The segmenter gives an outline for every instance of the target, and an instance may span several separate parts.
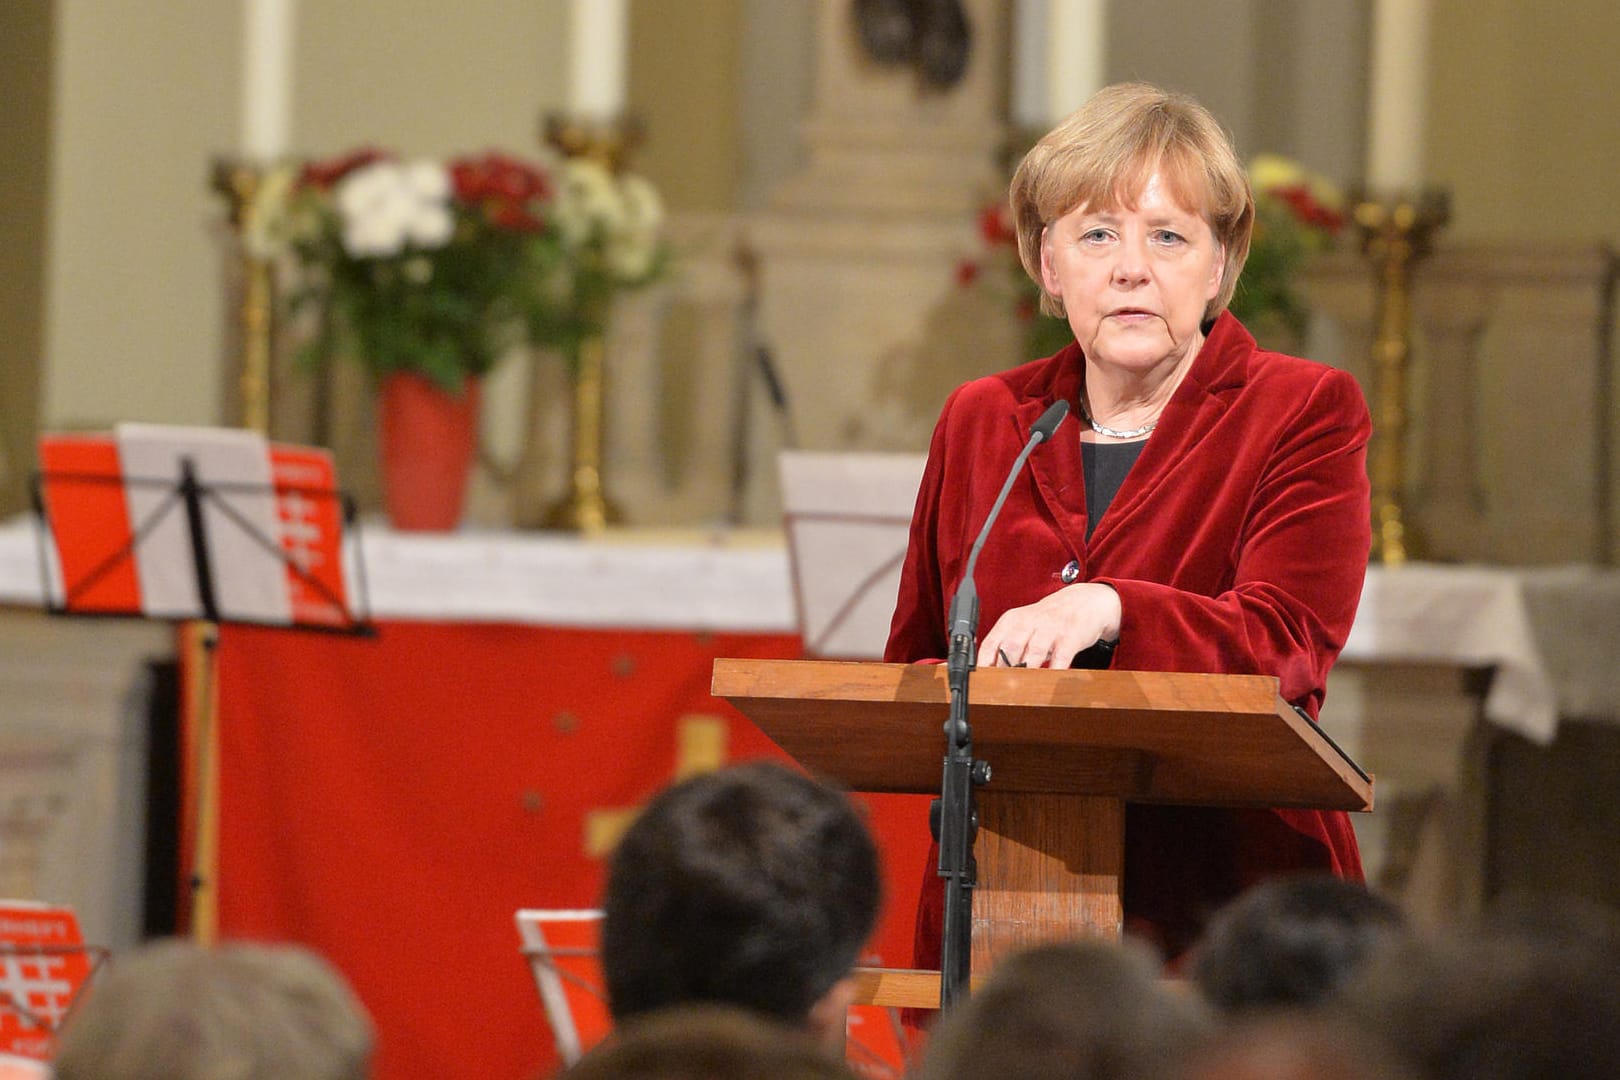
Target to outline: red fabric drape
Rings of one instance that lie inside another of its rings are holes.
[[[305,942],[332,960],[349,978],[379,1027],[379,1078],[520,1079],[546,1073],[554,1062],[550,1036],[512,924],[518,907],[596,907],[604,863],[585,849],[587,814],[634,807],[673,778],[683,718],[709,716],[725,720],[728,760],[783,755],[756,727],[707,693],[715,657],[795,657],[801,652],[795,636],[640,632],[404,622],[384,624],[374,641],[242,627],[223,627],[219,648],[221,813],[218,882],[221,937]],[[865,796],[883,852],[888,903],[873,949],[883,964],[903,966],[909,962],[912,907],[928,844],[925,796]]]

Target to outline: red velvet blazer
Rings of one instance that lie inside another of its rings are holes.
[[[1276,675],[1284,698],[1317,715],[1327,674],[1351,630],[1370,548],[1369,486],[1364,459],[1371,425],[1363,396],[1349,373],[1261,349],[1234,316],[1222,313],[1088,544],[1077,411],[1034,453],[981,554],[975,577],[982,603],[981,631],[1005,612],[1061,588],[1064,565],[1077,560],[1081,580],[1107,583],[1119,592],[1123,613],[1115,669]],[[1034,420],[1055,400],[1077,401],[1083,379],[1082,353],[1073,344],[1053,356],[962,385],[947,401],[934,433],[917,504],[885,659],[896,662],[943,658],[947,654],[946,615],[971,546]],[[1127,930],[1153,939],[1170,958],[1191,946],[1212,910],[1260,878],[1285,871],[1317,870],[1361,880],[1359,852],[1344,812],[1131,806],[1127,809],[1125,904]],[[942,894],[930,864],[919,915],[918,964],[937,967]]]

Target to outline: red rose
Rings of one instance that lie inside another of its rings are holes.
[[[1275,189],[1270,193],[1288,205],[1296,218],[1305,224],[1332,233],[1336,233],[1343,225],[1342,215],[1317,201],[1306,185],[1294,185]]]
[[[544,225],[535,204],[550,197],[552,191],[549,177],[537,168],[497,152],[490,152],[479,158],[456,159],[450,167],[453,189],[458,202],[480,209],[487,220],[498,228],[530,232],[541,231]]]
[[[1004,204],[996,203],[985,207],[980,211],[978,223],[980,235],[986,243],[993,246],[1000,245],[1010,245],[1016,242],[1016,233],[1010,220],[1010,209]]]
[[[498,228],[514,231],[538,233],[544,231],[544,222],[520,203],[497,201],[486,202],[486,214],[490,222]]]

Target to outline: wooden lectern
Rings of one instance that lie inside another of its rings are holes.
[[[1001,957],[1035,942],[1092,934],[1116,938],[1121,933],[1124,809],[1126,802],[1364,810],[1372,808],[1373,781],[1312,723],[1280,699],[1274,677],[1145,672],[986,668],[972,673],[970,716],[975,756],[991,764],[992,780],[979,790],[978,882],[973,901],[973,971],[981,976]],[[950,696],[944,666],[858,662],[718,659],[713,668],[712,693],[730,701],[805,768],[864,792],[938,793]]]

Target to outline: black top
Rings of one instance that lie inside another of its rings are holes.
[[[1122,443],[1081,443],[1086,502],[1087,522],[1086,538],[1088,542],[1096,526],[1121,487],[1127,474],[1138,458],[1147,439]]]
[[[1113,500],[1146,443],[1144,439],[1125,443],[1098,443],[1082,442],[1082,463],[1087,505],[1087,523],[1086,538],[1088,543],[1098,522]],[[1107,669],[1116,643],[1100,641],[1074,656],[1071,667],[1089,669]]]

